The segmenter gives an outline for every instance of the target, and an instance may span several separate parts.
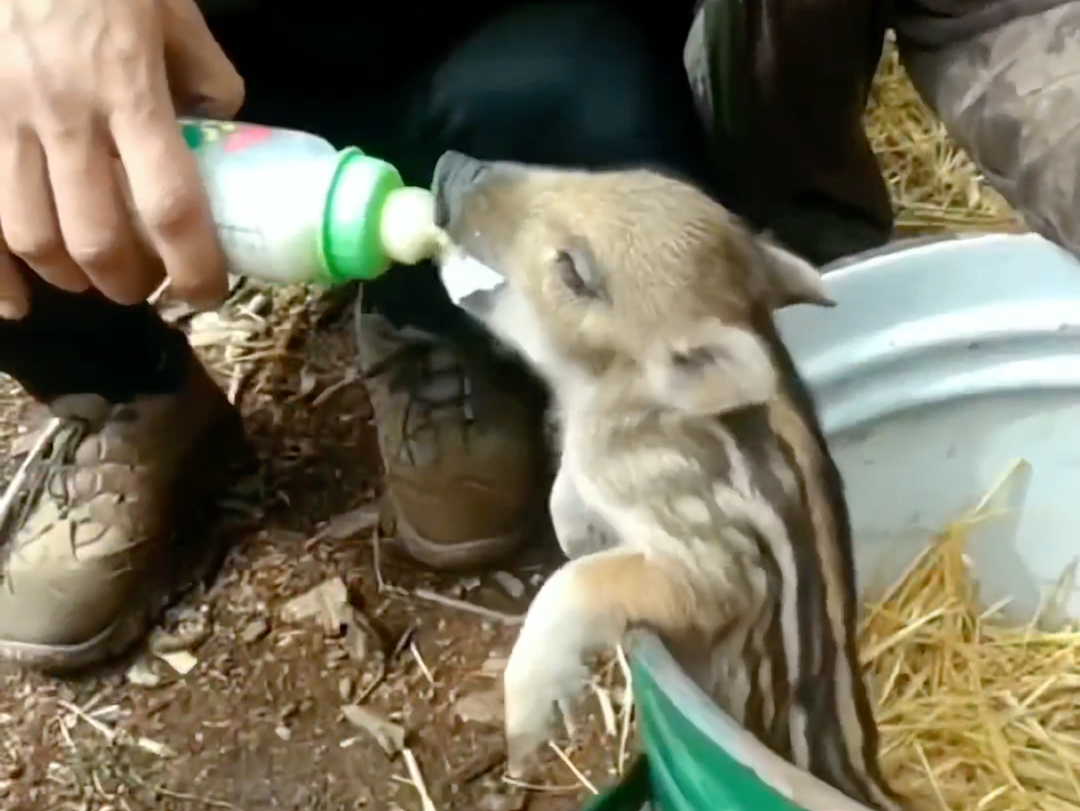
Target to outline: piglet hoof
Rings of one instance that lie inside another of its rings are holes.
[[[516,667],[523,659],[512,656],[504,675],[504,708],[508,774],[519,779],[528,769],[537,750],[548,740],[558,694],[551,691],[552,683],[544,678],[538,679],[526,669]]]
[[[537,759],[538,751],[547,739],[547,733],[539,734],[531,733],[507,734],[507,774],[510,778],[518,780],[528,780],[537,765]]]

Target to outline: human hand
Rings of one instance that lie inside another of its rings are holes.
[[[177,295],[197,306],[218,305],[228,291],[225,264],[196,164],[177,126],[178,111],[228,119],[238,111],[244,96],[243,82],[211,34],[192,0],[0,0],[0,317],[21,318],[28,309],[28,292],[14,257],[18,257],[48,282],[70,292],[96,287],[113,301],[126,304],[140,302],[168,276]]]

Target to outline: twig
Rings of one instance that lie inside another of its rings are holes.
[[[432,673],[423,659],[420,653],[417,645],[415,639],[410,641],[409,648],[410,652],[424,676],[433,688],[436,683]]]
[[[578,728],[574,718],[573,707],[570,701],[566,699],[560,699],[557,704],[568,739],[573,740],[577,737]]]
[[[231,404],[236,405],[241,391],[250,373],[250,370],[242,368],[241,364],[237,364],[234,369],[227,392],[227,398]]]
[[[575,793],[579,791],[581,787],[580,785],[569,786],[538,784],[531,783],[507,776],[503,776],[502,780],[505,784],[533,792],[550,793]]]
[[[91,773],[90,778],[99,796],[103,797],[107,801],[111,802],[115,800],[115,795],[105,790],[104,786],[102,785],[100,777],[96,771]]]
[[[618,730],[614,708],[609,692],[594,681],[591,686],[596,696],[600,707],[606,734],[614,736],[618,734]]]
[[[236,806],[225,801],[217,800],[183,792],[174,791],[159,785],[150,784],[140,778],[135,773],[127,775],[138,785],[149,792],[174,799],[201,804],[209,807],[236,810]]]
[[[388,669],[384,658],[379,664],[377,673],[370,683],[356,698],[353,703],[357,705],[362,705],[385,681],[388,674]]]
[[[525,620],[523,615],[514,615],[480,606],[473,603],[445,596],[426,589],[416,589],[411,594],[420,599],[474,614],[490,620],[510,625],[520,624]]]
[[[931,766],[922,747],[916,744],[915,749],[928,780],[930,784],[936,800],[940,805],[941,811],[948,811],[949,806],[942,792],[941,786],[938,782]]]
[[[328,386],[312,400],[312,407],[317,408],[323,404],[335,393],[353,383],[358,382],[360,378],[355,369],[350,368],[341,379]]]
[[[417,628],[415,623],[405,631],[395,644],[394,648],[387,654],[382,655],[379,659],[378,671],[371,682],[352,703],[358,705],[363,704],[385,681],[389,673],[390,666],[393,662],[409,644],[412,640]]]
[[[97,731],[107,738],[110,743],[114,743],[118,737],[118,733],[107,725],[94,718],[81,708],[63,699],[57,699],[58,704],[76,715],[87,723]]]
[[[59,417],[52,417],[38,438],[13,476],[8,486],[0,499],[0,527],[4,526],[8,519],[8,515],[19,493],[25,485],[30,473],[31,466],[40,459],[48,445],[61,429],[63,422]]]
[[[166,278],[147,298],[147,304],[153,307],[158,303],[164,294],[169,288],[171,284],[171,278]]]
[[[620,776],[624,773],[630,732],[632,723],[634,705],[632,672],[628,663],[623,646],[619,645],[616,648],[616,656],[624,677],[625,687],[625,698],[621,713],[621,727],[617,760],[617,772]]]
[[[549,741],[548,745],[563,762],[585,788],[587,788],[593,795],[598,794],[598,791],[588,778],[577,768],[566,754],[553,742]]]
[[[398,658],[414,639],[419,627],[418,623],[413,622],[399,638],[389,655],[388,659],[392,662]]]
[[[382,574],[381,561],[381,532],[379,524],[376,523],[372,537],[373,551],[373,565],[375,572],[378,593],[383,593],[386,589],[386,583]]]
[[[406,746],[402,752],[406,767],[410,778],[420,797],[421,805],[423,811],[436,811],[436,808],[428,792],[421,773],[415,756],[411,749]]]

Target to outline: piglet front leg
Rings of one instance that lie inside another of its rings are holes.
[[[504,673],[505,705],[508,769],[511,775],[522,775],[535,751],[547,741],[556,705],[577,698],[588,676],[586,660],[590,654],[616,646],[631,626],[647,626],[674,637],[694,627],[702,620],[717,621],[716,616],[701,617],[694,576],[681,561],[622,548],[587,555],[565,564],[545,584],[534,598]]]

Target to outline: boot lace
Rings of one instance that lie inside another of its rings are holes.
[[[45,425],[0,498],[0,539],[12,540],[26,525],[29,518],[46,496],[58,506],[59,518],[66,519],[73,504],[75,490],[70,479],[76,470],[75,452],[92,428],[86,420],[69,417],[51,417]],[[95,542],[96,537],[76,538],[76,524],[71,523],[69,533],[72,555],[77,557],[80,544]],[[12,543],[8,553],[15,556],[19,551],[18,545]]]
[[[384,378],[389,391],[407,393],[407,401],[401,415],[400,433],[403,439],[403,447],[411,463],[415,464],[413,445],[423,432],[437,430],[437,416],[453,411],[463,436],[467,440],[469,429],[475,421],[475,412],[472,403],[472,382],[460,361],[432,336],[419,333],[397,336],[401,344],[368,369],[363,375],[364,379]]]

